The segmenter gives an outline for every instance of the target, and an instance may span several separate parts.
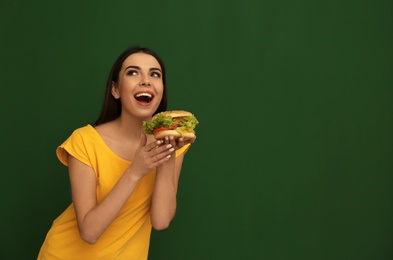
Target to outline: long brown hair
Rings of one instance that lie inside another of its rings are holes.
[[[167,110],[167,96],[165,76],[165,70],[163,62],[161,58],[152,50],[147,48],[136,46],[134,46],[127,49],[119,56],[115,62],[112,67],[106,84],[105,95],[102,110],[98,118],[94,124],[96,126],[113,120],[117,118],[121,115],[121,104],[120,99],[115,99],[112,94],[112,82],[117,82],[119,77],[119,73],[124,62],[127,57],[135,53],[144,53],[148,54],[152,56],[157,60],[161,67],[162,73],[162,79],[164,88],[163,93],[162,99],[157,109],[154,114]]]

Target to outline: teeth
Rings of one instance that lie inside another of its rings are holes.
[[[138,93],[136,96],[136,97],[140,97],[145,96],[150,98],[153,96],[151,94],[147,93]]]

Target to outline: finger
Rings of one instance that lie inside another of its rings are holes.
[[[184,140],[184,144],[194,143],[196,139],[196,136],[192,138],[186,138],[188,139]]]
[[[177,142],[177,144],[179,148],[183,147],[185,143],[184,138],[179,138]]]
[[[174,151],[174,148],[172,144],[165,144],[159,147],[157,147],[149,152],[151,152],[151,157],[160,157],[160,158],[165,156],[170,153]]]
[[[147,138],[145,134],[143,132],[141,135],[139,147],[141,147],[145,146],[147,142]]]
[[[150,159],[150,163],[153,167],[157,167],[160,164],[164,162],[170,158],[171,158],[171,154],[175,149],[172,147],[159,153],[152,154]],[[155,149],[158,150],[156,151],[161,150],[162,147]]]
[[[158,157],[154,158],[157,160],[154,163],[154,167],[157,167],[170,159],[172,156],[173,155],[169,154],[165,156],[161,158],[162,157]]]
[[[173,148],[171,144],[167,144],[167,145],[164,144],[160,146],[156,146],[148,151],[145,151],[146,158],[148,159],[148,164],[153,164],[157,161],[163,158],[172,152],[174,148]],[[146,147],[148,147],[147,145]]]
[[[174,147],[176,147],[176,138],[175,140],[174,136],[170,136],[169,139],[170,144]]]
[[[196,139],[196,136],[194,137],[190,139],[189,138],[189,143],[194,143]]]
[[[150,151],[157,147],[162,145],[164,141],[160,139],[161,140],[157,140],[148,144],[145,146],[147,151]]]

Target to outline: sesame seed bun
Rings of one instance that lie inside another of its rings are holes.
[[[187,116],[191,116],[193,114],[187,111],[181,110],[174,110],[172,111],[166,111],[162,112],[163,114],[171,116],[174,118],[179,117]],[[156,115],[151,118],[153,119],[157,116]]]

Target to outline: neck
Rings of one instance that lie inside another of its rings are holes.
[[[122,115],[114,121],[118,128],[118,134],[119,134],[123,137],[135,139],[136,137],[138,140],[143,132],[142,124],[143,126],[143,120],[133,117],[127,117]]]

